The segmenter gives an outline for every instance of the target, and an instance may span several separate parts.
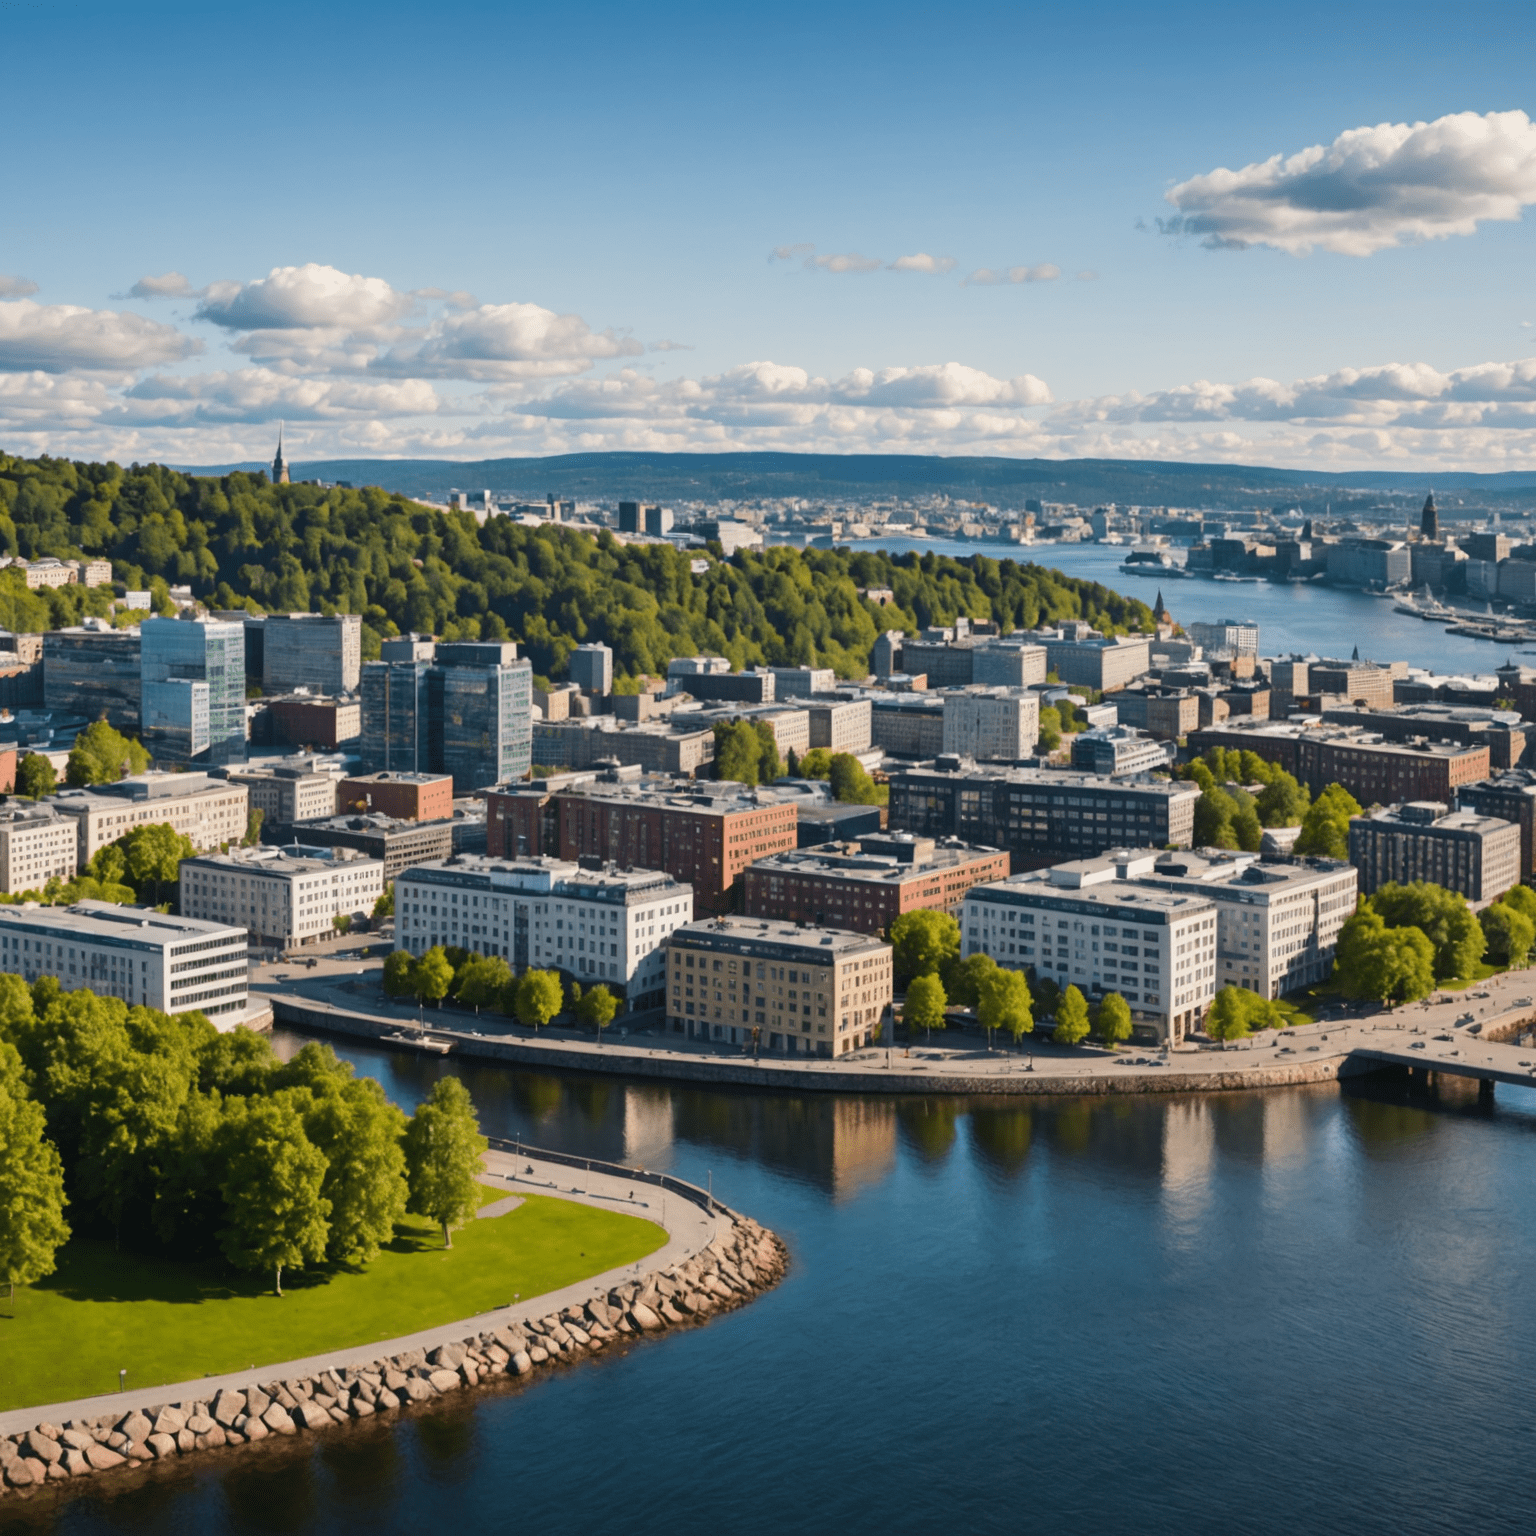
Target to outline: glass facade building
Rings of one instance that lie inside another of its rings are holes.
[[[104,716],[114,727],[132,733],[140,728],[141,635],[133,631],[77,627],[47,632],[43,638],[43,682],[44,706],[47,710],[81,717],[90,722]]]
[[[432,660],[371,662],[362,669],[362,755],[366,771],[401,771],[452,774],[455,795],[524,776],[532,762],[532,663],[517,659],[515,644],[495,642],[455,642],[439,644]]]
[[[142,699],[156,710],[158,736],[145,719],[144,741],[158,755],[215,763],[237,762],[246,760],[244,624],[236,622],[155,618],[141,624],[141,657]],[[202,706],[199,689],[159,685],[206,684],[206,745],[195,751]]]

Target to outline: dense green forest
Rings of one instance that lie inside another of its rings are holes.
[[[410,629],[451,638],[513,638],[522,643],[541,677],[563,678],[571,650],[594,638],[613,646],[617,676],[662,672],[674,655],[725,654],[736,664],[832,665],[841,676],[863,676],[878,632],[951,622],[958,614],[997,621],[1005,632],[1051,619],[1081,617],[1109,631],[1150,629],[1152,616],[1145,603],[1045,568],[978,555],[959,560],[932,554],[772,549],[716,559],[695,575],[689,556],[665,545],[626,545],[555,526],[532,528],[498,517],[479,529],[471,513],[440,513],[383,490],[271,484],[259,473],[197,478],[163,467],[0,457],[0,550],[28,558],[107,556],[118,580],[139,588],[183,583],[212,608],[358,613],[364,618],[364,655],[377,656],[380,638]],[[72,588],[27,592],[20,576],[0,574],[0,625],[39,630],[110,609],[110,593]],[[867,588],[890,588],[896,602],[883,608],[859,595]]]

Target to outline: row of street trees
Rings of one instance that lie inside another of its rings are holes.
[[[373,1079],[359,1078],[326,1047],[310,1044],[287,1063],[278,1062],[266,1038],[243,1029],[219,1035],[201,1014],[170,1016],[81,990],[64,994],[53,977],[32,985],[0,974],[0,1281],[25,1285],[53,1271],[57,1249],[75,1229],[190,1259],[219,1255],[239,1269],[269,1273],[280,1295],[283,1270],[322,1262],[363,1267],[394,1237],[395,1225],[408,1210],[440,1224],[445,1238],[478,1208],[480,1157],[485,1148],[468,1094],[457,1079],[443,1079],[408,1121]]]
[[[548,1025],[564,1008],[571,1008],[581,1022],[601,1032],[615,1018],[619,999],[603,984],[584,991],[575,981],[565,984],[556,970],[531,969],[516,978],[505,960],[451,947],[435,946],[416,957],[403,950],[393,951],[384,964],[383,985],[387,995],[396,999],[414,998],[424,1005],[436,1006],[448,997],[476,1010],[493,1008],[535,1029]]]

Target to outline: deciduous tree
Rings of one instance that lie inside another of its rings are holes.
[[[909,1033],[921,1028],[929,1039],[933,1029],[945,1029],[945,1013],[946,999],[942,982],[937,974],[930,973],[918,977],[907,986],[903,1016]]]
[[[926,909],[900,914],[892,923],[889,935],[893,950],[896,983],[898,987],[919,976],[937,972],[960,950],[960,932],[958,922],[947,913]]]
[[[1334,782],[1319,794],[1303,817],[1301,831],[1294,846],[1296,854],[1344,860],[1348,859],[1348,827],[1350,819],[1363,813],[1360,804],[1340,785]]]
[[[47,1137],[43,1107],[31,1100],[25,1089],[21,1060],[13,1046],[0,1041],[0,1276],[14,1296],[14,1286],[31,1284],[54,1271],[56,1253],[71,1233],[62,1213],[66,1204],[61,1156]]]
[[[563,1002],[563,990],[559,973],[549,970],[529,970],[520,978],[515,991],[514,1010],[518,1020],[537,1029],[546,1025],[560,1012]]]
[[[1087,1003],[1081,991],[1074,985],[1069,985],[1062,993],[1055,1010],[1055,1026],[1053,1030],[1053,1040],[1058,1044],[1077,1045],[1089,1034],[1090,1024]]]
[[[993,1030],[1002,1030],[1012,1035],[1015,1043],[1034,1027],[1029,988],[1022,972],[995,966],[981,977],[978,984],[978,1012],[980,1020],[988,1033],[989,1048]]]
[[[617,1011],[617,1000],[607,986],[599,985],[589,990],[583,995],[577,1010],[579,1018],[596,1029],[600,1042],[602,1030],[610,1024]]]
[[[383,969],[382,984],[386,995],[392,998],[414,997],[417,993],[414,973],[415,965],[414,959],[408,951],[397,949],[387,957]]]
[[[442,946],[433,946],[419,957],[412,971],[414,990],[423,1004],[437,1005],[447,994],[454,977],[454,968]]]
[[[1488,958],[1510,967],[1519,967],[1525,965],[1536,936],[1536,926],[1531,917],[1502,900],[1492,904],[1480,914],[1479,920],[1485,936]]]
[[[409,1210],[429,1217],[441,1226],[446,1247],[452,1248],[451,1231],[473,1215],[479,1204],[479,1179],[488,1142],[480,1133],[471,1097],[457,1077],[440,1078],[428,1099],[418,1106],[406,1129],[404,1143],[410,1193]]]
[[[1095,1021],[1095,1033],[1111,1051],[1115,1050],[1120,1042],[1130,1038],[1132,1031],[1131,1011],[1125,998],[1117,992],[1110,992],[1100,1002]]]
[[[33,752],[22,757],[17,767],[15,787],[16,793],[36,800],[53,793],[57,783],[57,777],[50,759],[42,754]]]
[[[456,995],[459,1002],[475,1008],[478,1015],[481,1007],[494,1007],[511,977],[511,971],[506,961],[496,956],[475,955],[470,958],[458,979]]]

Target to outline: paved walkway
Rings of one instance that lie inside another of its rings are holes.
[[[1093,1044],[1064,1048],[1031,1034],[1018,1049],[1009,1044],[988,1050],[978,1035],[966,1033],[949,1045],[940,1033],[931,1045],[870,1048],[825,1062],[761,1055],[660,1033],[612,1034],[600,1046],[589,1032],[545,1030],[537,1036],[498,1016],[470,1014],[458,1009],[428,1010],[427,1034],[458,1056],[496,1060],[524,1067],[616,1073],[642,1077],[807,1091],[996,1094],[1192,1091],[1320,1080],[1337,1075],[1345,1057],[1386,1030],[1500,1034],[1536,1017],[1536,972],[1525,969],[1393,1011],[1333,1003],[1331,1017],[1286,1031],[1264,1031],[1228,1047],[1169,1050],[1131,1046],[1113,1054]],[[414,1033],[417,1011],[382,999],[372,984],[367,961],[279,980],[262,978],[282,1022],[376,1040],[402,1028]]]
[[[55,1423],[173,1402],[210,1401],[222,1388],[245,1389],[254,1383],[315,1375],[324,1370],[359,1365],[414,1349],[425,1349],[518,1322],[533,1320],[573,1305],[583,1305],[638,1274],[684,1261],[731,1223],[730,1215],[712,1215],[682,1197],[614,1175],[543,1161],[533,1154],[518,1156],[494,1151],[486,1154],[487,1183],[635,1214],[666,1228],[668,1242],[639,1262],[599,1274],[556,1291],[517,1301],[511,1306],[392,1339],[368,1342],[305,1358],[257,1365],[237,1372],[107,1394],[87,1399],[0,1411],[0,1437],[25,1430],[41,1422]]]

